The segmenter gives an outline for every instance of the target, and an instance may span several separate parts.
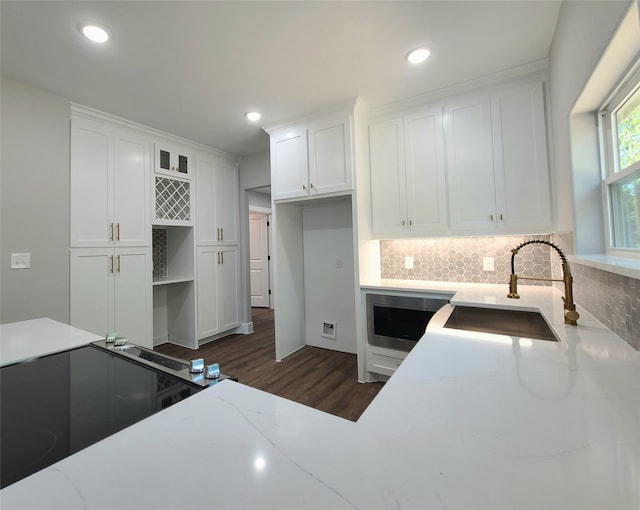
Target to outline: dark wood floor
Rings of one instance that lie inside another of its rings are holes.
[[[247,335],[234,335],[203,345],[196,351],[170,344],[165,344],[154,348],[158,352],[183,359],[204,358],[205,363],[219,363],[221,371],[238,378],[239,382],[355,422],[382,388],[383,383],[372,383],[362,384],[357,382],[357,364],[355,355],[310,346],[306,346],[278,363],[275,358],[273,311],[268,309],[254,308],[252,314],[254,333]]]

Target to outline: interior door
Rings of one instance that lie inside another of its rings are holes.
[[[264,214],[250,214],[249,226],[250,238],[250,272],[251,294],[251,307],[270,307],[269,284],[269,268],[268,245],[268,215]]]

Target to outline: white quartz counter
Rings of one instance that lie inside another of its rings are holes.
[[[2,366],[44,355],[50,354],[85,345],[102,337],[88,332],[47,318],[36,319],[5,324],[0,325],[0,365]]]
[[[185,508],[193,505],[211,508],[337,509],[341,508],[380,509],[640,509],[640,354],[607,330],[582,309],[578,327],[564,326],[559,292],[549,288],[520,287],[521,302],[501,303],[504,286],[454,286],[456,303],[522,307],[541,310],[561,337],[561,342],[530,341],[445,329],[433,324],[357,423],[352,423],[227,380],[196,395],[1,491],[0,504],[3,510],[18,508],[94,509]]]

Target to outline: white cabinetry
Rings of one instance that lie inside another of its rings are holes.
[[[374,123],[370,127],[372,208],[373,234],[378,237],[416,236],[446,232],[448,227],[443,135],[441,106],[419,110],[404,117],[399,117]]]
[[[71,318],[71,325],[103,336],[108,332],[116,332],[120,335],[125,336],[132,342],[149,348],[153,346],[151,320],[151,257],[149,248],[88,248],[71,250],[70,268],[71,282],[70,302]]]
[[[496,210],[497,228],[511,232],[548,232],[552,221],[550,197],[548,161],[543,88],[542,83],[536,82],[494,93],[491,98],[494,164],[496,177]]]
[[[272,194],[274,200],[308,197],[353,190],[352,139],[352,123],[350,115],[325,116],[300,125],[295,125],[269,130],[271,145]]]
[[[214,336],[239,326],[240,322],[240,269],[238,248],[232,247],[222,247],[207,246],[197,248],[197,316],[198,340]]]
[[[193,172],[193,151],[188,148],[172,142],[166,141],[156,141],[155,146],[155,172],[162,174],[185,179],[190,179]]]
[[[392,376],[401,364],[408,354],[408,352],[401,351],[374,346],[367,344],[366,365],[366,370],[372,373],[382,375],[388,377]]]
[[[239,186],[237,165],[232,162],[208,153],[198,152],[196,158],[196,204],[197,242],[198,246],[213,245],[237,245],[239,241]]]
[[[113,126],[107,123],[74,115],[71,124],[71,194],[70,208],[71,214],[71,247],[142,246],[150,246],[150,143],[145,134]]]
[[[541,81],[502,89],[486,95],[446,105],[445,114],[451,228],[454,233],[526,233],[547,232],[551,226],[550,195],[543,90]]]
[[[444,102],[444,108],[437,107],[417,110],[403,116],[385,119],[370,125],[370,150],[372,209],[372,232],[374,237],[383,238],[441,235],[465,235],[541,233],[549,231],[552,222],[543,81],[535,80],[500,85],[473,95],[451,98]]]

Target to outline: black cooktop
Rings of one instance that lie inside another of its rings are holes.
[[[0,487],[4,487],[36,472],[108,436],[200,391],[202,386],[91,345],[3,367],[0,371],[1,439]]]

